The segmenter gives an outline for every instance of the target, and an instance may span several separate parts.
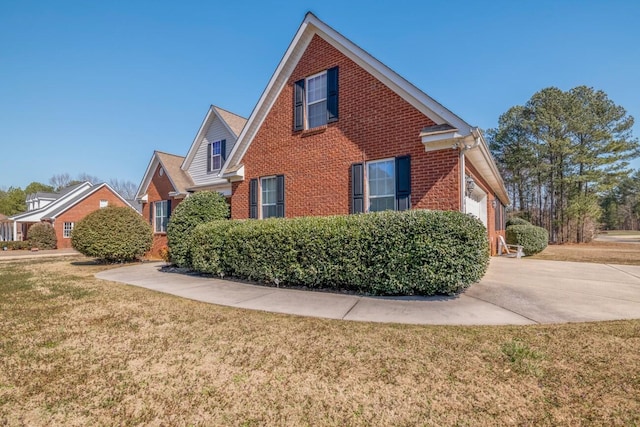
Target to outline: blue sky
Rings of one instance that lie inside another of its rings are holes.
[[[107,180],[114,178],[139,183],[154,149],[185,155],[211,103],[248,117],[307,11],[311,12],[468,122],[483,128],[495,127],[499,116],[511,106],[524,103],[537,91],[550,85],[566,90],[582,84],[603,90],[640,122],[640,1],[370,1],[187,1],[54,1],[7,0],[0,2],[0,188],[24,187],[33,180],[46,183],[53,174],[68,173],[74,177],[82,172]],[[633,135],[640,136],[640,124],[636,124]]]

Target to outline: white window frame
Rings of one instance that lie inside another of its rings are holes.
[[[222,168],[222,140],[215,141],[211,142],[210,141],[211,163],[211,168],[208,172],[218,171]],[[214,154],[216,145],[219,147],[219,154]],[[216,161],[218,166],[216,168]]]
[[[160,201],[153,202],[154,233],[166,233],[168,218],[168,200],[162,200]],[[158,210],[159,205],[163,206],[163,209]],[[165,213],[159,216],[158,213]]]
[[[99,206],[102,210],[102,208],[106,208],[108,205],[108,200],[103,199],[99,201]]]
[[[271,176],[261,177],[259,181],[259,195],[260,219],[265,219],[277,216],[277,211],[273,216],[269,216],[265,217],[264,212],[265,211],[264,206],[269,207],[273,206],[277,208],[277,177],[275,175]],[[263,192],[265,188],[264,180],[272,180],[274,184],[273,193],[273,203],[264,203],[264,197]]]
[[[394,201],[393,209],[394,211],[398,209],[397,204],[396,181],[396,160],[393,156],[392,158],[380,159],[378,160],[365,162],[365,171],[366,205],[366,212],[371,212],[371,199],[383,198],[388,197],[393,197]],[[371,195],[370,186],[370,178],[369,169],[370,165],[373,165],[379,163],[385,163],[390,161],[392,165],[393,193],[373,196]]]
[[[325,115],[324,122],[320,124],[315,125],[312,127],[309,122],[309,118],[310,116],[309,111],[311,106],[324,102],[325,106],[328,101],[327,96],[327,69],[321,72],[310,76],[305,79],[305,92],[304,96],[305,104],[304,110],[305,114],[305,129],[311,129],[322,126],[327,125],[326,108],[324,109]],[[325,84],[324,97],[320,99],[315,100],[312,102],[309,101],[309,95],[311,92],[309,89],[309,83],[310,81],[323,76],[325,76]]]
[[[74,222],[64,222],[63,227],[63,238],[70,238],[71,236],[72,231],[74,227]]]

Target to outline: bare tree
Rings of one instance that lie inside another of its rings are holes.
[[[137,185],[130,181],[120,180],[116,178],[111,178],[108,184],[119,194],[124,198],[128,200],[134,199],[136,194],[137,189]]]
[[[95,176],[89,174],[85,172],[81,172],[83,173],[78,174],[77,180],[81,182],[87,182],[87,181],[93,184],[97,184],[103,181],[99,178]]]
[[[61,174],[56,174],[52,176],[49,180],[50,185],[55,188],[56,192],[68,186],[71,182],[71,176],[67,173],[63,173]]]

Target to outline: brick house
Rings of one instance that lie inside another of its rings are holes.
[[[498,236],[504,234],[504,209],[510,202],[502,179],[480,130],[470,125],[313,15],[308,12],[252,113],[231,144],[226,145],[225,157],[218,171],[210,171],[208,188],[229,196],[232,218],[236,219],[360,213],[384,210],[424,209],[457,210],[475,215],[486,225],[493,253],[496,252]],[[210,154],[201,149],[195,154],[193,144],[189,155],[209,160]],[[206,188],[193,185],[186,192]]]
[[[29,194],[26,199],[27,208],[26,212],[9,217],[11,224],[11,236],[6,240],[26,240],[28,236],[28,229],[34,224],[42,222],[48,222],[54,227],[57,239],[57,245],[58,249],[71,247],[71,233],[76,223],[90,213],[107,206],[114,206],[135,208],[106,183],[94,185],[89,182],[84,182],[66,188],[57,193],[39,193]]]
[[[510,203],[505,186],[480,130],[472,126],[421,91],[310,13],[303,21],[243,130],[220,175],[232,182],[231,210],[233,218],[266,218],[272,216],[288,217],[358,213],[390,209],[398,210],[413,209],[459,210],[477,215],[487,227],[493,254],[497,245],[497,236],[504,233],[504,206]]]
[[[213,105],[209,109],[185,157],[157,151],[153,154],[136,194],[136,200],[141,203],[143,217],[148,219],[154,230],[154,241],[150,256],[158,256],[161,248],[167,245],[166,228],[173,209],[190,193],[197,191],[210,190],[219,192],[228,197],[231,195],[231,184],[225,179],[219,176],[222,165],[236,142],[237,138],[245,123],[246,119]]]

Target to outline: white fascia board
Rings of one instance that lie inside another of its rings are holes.
[[[155,150],[150,160],[144,175],[138,188],[135,198],[140,199],[146,195],[148,187],[150,184],[153,173],[151,172],[156,169],[158,162],[159,164],[159,159]]]
[[[210,105],[209,109],[197,132],[195,137],[185,158],[181,166],[181,170],[188,170],[194,158],[200,143],[202,139],[206,133],[205,129],[207,129],[210,125],[209,121],[212,115],[218,116],[213,105]]]
[[[456,142],[464,137],[456,131],[448,132],[430,135],[422,136],[421,140],[425,147],[425,151],[427,152],[445,149],[446,148],[456,149],[457,147]]]
[[[233,172],[224,174],[223,177],[224,178],[228,180],[228,182],[233,182],[240,181],[244,180],[245,171],[244,166],[243,164],[238,170]]]

